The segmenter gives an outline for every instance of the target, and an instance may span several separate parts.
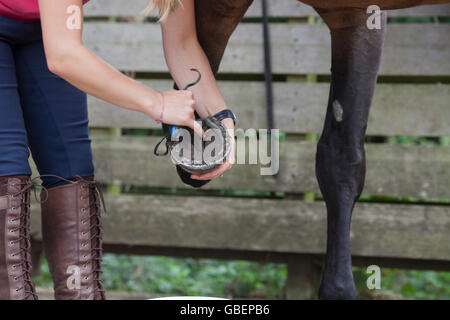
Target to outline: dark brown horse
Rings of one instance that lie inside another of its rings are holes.
[[[350,245],[350,222],[353,208],[363,189],[365,174],[365,158],[364,143],[369,111],[376,82],[386,27],[386,16],[384,11],[381,15],[381,25],[379,29],[369,29],[366,25],[368,15],[365,10],[371,5],[376,5],[383,10],[404,8],[427,4],[442,4],[450,0],[301,0],[316,10],[330,29],[332,45],[331,81],[329,99],[324,127],[317,147],[316,166],[316,175],[327,206],[328,218],[327,241],[327,252],[325,266],[319,293],[320,299],[355,299],[357,295],[352,275]],[[230,37],[253,0],[196,0],[196,18],[199,40],[210,61],[213,71],[217,71],[228,41]]]

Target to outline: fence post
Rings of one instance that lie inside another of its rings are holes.
[[[41,263],[42,259],[41,259],[43,251],[43,245],[41,241],[36,241],[31,238],[31,250],[32,270],[32,276],[35,276],[40,274],[41,270]]]
[[[107,192],[108,194],[119,195],[121,194],[122,186],[120,181],[118,180],[114,180],[112,184],[108,184],[107,187]],[[122,129],[120,128],[109,128],[109,135],[112,137],[120,137],[122,134]]]
[[[286,288],[286,299],[291,300],[303,300],[316,299],[317,297],[321,271],[319,266],[315,262],[313,257],[309,256],[294,256],[288,260],[287,266],[288,272]]]

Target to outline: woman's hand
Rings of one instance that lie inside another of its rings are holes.
[[[235,150],[236,148],[234,136],[234,123],[232,119],[224,119],[222,122],[227,129],[228,133],[232,137],[231,142],[232,144],[230,153],[226,160],[218,167],[214,170],[210,172],[204,174],[198,175],[193,174],[189,177],[196,180],[211,180],[223,175],[227,171],[231,169],[235,162]]]
[[[180,126],[185,126],[193,129],[195,133],[202,137],[204,136],[204,133],[202,127],[195,119],[195,103],[192,92],[187,90],[171,90],[163,93],[164,97],[164,104],[163,118],[162,116],[163,123]],[[162,107],[162,95],[161,97],[161,109]]]

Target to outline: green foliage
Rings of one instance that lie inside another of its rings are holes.
[[[115,255],[107,254],[104,258],[104,282],[107,289],[137,292],[147,292],[171,295],[209,296],[226,297],[247,297],[262,293],[267,298],[281,299],[285,284],[287,272],[284,265],[264,264],[242,261],[232,261],[205,259],[131,256],[123,255]]]
[[[450,299],[450,272],[419,271],[417,270],[403,270],[386,268],[382,268],[381,281],[381,289],[377,291],[382,294],[392,295],[393,294],[398,295],[406,299],[439,299],[446,300]],[[366,285],[368,275],[365,268],[359,268],[355,267],[353,271],[356,285],[360,293],[369,292]]]
[[[389,17],[388,20],[389,23],[432,23],[435,21],[433,17]]]
[[[105,287],[108,290],[135,292],[144,292],[168,295],[197,296],[208,296],[232,298],[239,297],[254,297],[282,299],[287,275],[286,265],[276,264],[266,264],[243,261],[232,261],[207,259],[154,257],[106,254],[104,258],[104,274],[103,278]],[[37,287],[53,287],[47,263],[44,258],[40,268],[40,274],[32,278]]]
[[[407,136],[396,136],[392,137],[388,137],[387,142],[391,144],[408,145],[421,145],[425,146],[432,145],[439,145],[439,138],[433,137],[427,137]]]
[[[42,262],[40,266],[32,266],[35,268],[39,268],[39,272],[37,275],[33,276],[33,281],[35,285],[35,286],[40,287],[48,288],[52,288],[53,286],[52,280],[49,269],[48,264],[43,254],[42,257]]]
[[[421,271],[411,270],[401,272],[395,269],[387,269],[384,273],[382,279],[386,282],[386,286],[393,291],[400,292],[405,298],[420,299],[443,299],[447,300],[450,299],[450,272],[444,272]]]

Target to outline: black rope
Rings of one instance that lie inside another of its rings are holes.
[[[267,0],[262,0],[262,12],[263,32],[264,54],[264,68],[265,76],[266,98],[266,103],[267,121],[269,132],[274,128],[273,109],[273,93],[272,72],[271,53],[271,49],[269,29],[268,13],[267,6]]]
[[[262,0],[262,12],[263,32],[264,54],[264,68],[265,76],[266,98],[266,102],[267,122],[269,135],[272,140],[272,129],[274,129],[273,99],[273,82],[272,73],[271,50],[271,46],[269,30],[269,24],[267,4],[267,0]],[[278,161],[277,156],[272,149],[271,154],[271,162],[272,164]],[[274,174],[274,178],[278,176],[278,172]]]

